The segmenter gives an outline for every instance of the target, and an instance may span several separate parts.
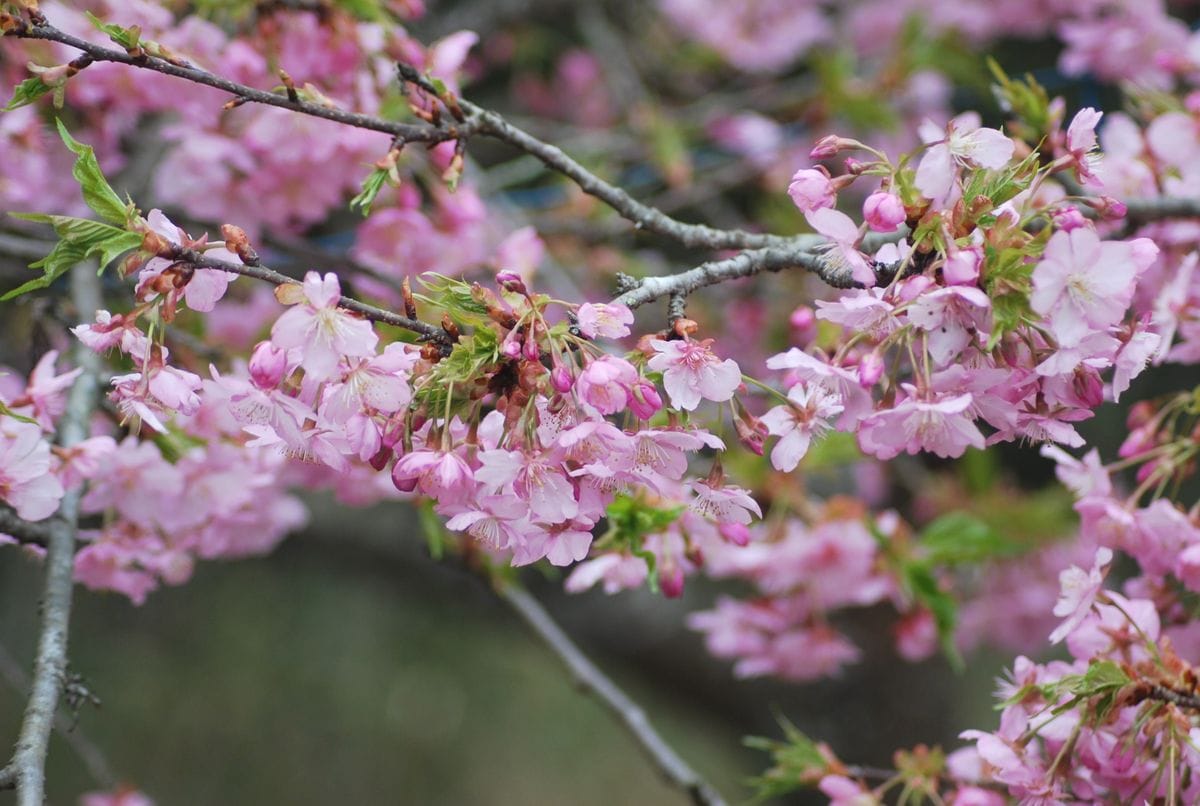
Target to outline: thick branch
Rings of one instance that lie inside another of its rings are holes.
[[[578,686],[584,691],[595,695],[619,718],[633,736],[649,754],[660,771],[671,783],[687,792],[694,803],[700,806],[724,806],[725,802],[718,792],[683,760],[651,725],[643,709],[584,655],[533,596],[519,586],[507,585],[497,589],[497,595],[509,605],[561,660]]]
[[[1181,692],[1163,685],[1153,685],[1149,691],[1146,698],[1170,703],[1195,712],[1200,712],[1200,696],[1191,693]]]
[[[225,271],[265,281],[274,285],[299,284],[296,279],[261,265],[251,266],[206,257],[202,252],[175,246],[171,253],[173,258],[201,268]],[[358,313],[370,320],[406,329],[419,334],[428,340],[446,343],[450,337],[442,328],[397,314],[388,310],[367,304],[343,295],[339,301],[339,307]]]
[[[68,633],[73,587],[74,555],[81,489],[67,491],[62,500],[58,517],[48,523],[45,590],[41,603],[41,624],[30,694],[12,761],[8,769],[17,787],[17,806],[42,806],[44,800],[45,768],[49,739],[66,673]],[[97,396],[100,365],[97,356],[79,344],[73,354],[83,370],[73,384],[59,431],[59,440],[63,446],[70,446],[88,437],[90,420]],[[72,272],[72,296],[78,316],[89,321],[101,306],[99,280],[90,265],[79,265]]]
[[[1135,223],[1143,223],[1172,218],[1193,218],[1200,217],[1200,199],[1195,198],[1165,197],[1136,198],[1124,200],[1127,210],[1127,219]]]
[[[770,248],[743,252],[731,258],[709,262],[675,275],[643,278],[633,287],[618,296],[616,301],[633,308],[663,297],[688,294],[700,288],[730,280],[754,275],[764,271],[777,271],[797,267],[811,271],[833,287],[848,288],[855,286],[848,269],[841,269],[827,262],[811,250]],[[819,243],[819,237],[809,236]]]

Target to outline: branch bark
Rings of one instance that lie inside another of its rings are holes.
[[[522,588],[512,585],[496,588],[496,593],[538,636],[561,660],[581,690],[594,695],[620,720],[630,733],[647,752],[658,769],[669,782],[686,792],[696,806],[724,806],[725,800],[710,784],[684,761],[653,727],[643,709],[584,655],[534,597]]]
[[[51,531],[51,521],[33,522],[27,521],[21,518],[9,507],[0,505],[0,534],[6,534],[16,539],[19,543],[27,545],[35,545],[45,547],[49,543]]]
[[[73,590],[73,573],[77,523],[82,492],[77,489],[65,493],[58,516],[47,524],[46,582],[41,604],[41,624],[30,693],[12,761],[0,774],[0,786],[9,781],[17,788],[17,806],[44,806],[45,766],[50,735],[64,682],[67,665],[68,632]],[[100,369],[99,358],[80,343],[74,351],[76,361],[83,369],[71,388],[58,434],[61,445],[69,446],[87,438],[98,391]],[[79,265],[72,270],[71,283],[74,306],[82,320],[90,320],[101,306],[100,281],[90,265]]]

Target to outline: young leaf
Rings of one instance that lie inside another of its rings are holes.
[[[350,202],[350,208],[357,211],[365,217],[370,214],[372,205],[388,179],[388,171],[384,169],[376,169],[363,180],[360,193],[355,196]]]
[[[102,269],[124,253],[139,246],[143,240],[141,235],[96,221],[71,217],[37,214],[13,214],[17,218],[52,225],[60,239],[47,256],[31,264],[30,268],[43,271],[42,276],[29,281],[1,296],[0,301],[6,301],[31,291],[47,287],[74,266],[93,256],[97,257]]]
[[[72,170],[72,175],[80,185],[85,203],[101,218],[115,224],[126,225],[131,213],[130,206],[122,202],[120,198],[105,178],[98,164],[92,147],[77,141],[72,137],[61,120],[57,120],[57,127],[63,142],[77,157]]]
[[[10,111],[33,103],[52,89],[38,75],[20,82],[15,89],[12,97],[2,111]]]
[[[139,46],[141,33],[140,27],[136,25],[126,28],[114,24],[106,23],[90,12],[86,12],[86,16],[97,29],[108,36],[114,43],[128,50],[133,50]]]

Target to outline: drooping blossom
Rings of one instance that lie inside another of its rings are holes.
[[[302,298],[280,317],[271,328],[271,341],[279,347],[300,351],[300,366],[315,380],[324,380],[333,376],[341,359],[367,357],[374,354],[378,338],[370,322],[355,316],[337,307],[342,293],[336,274],[328,273],[322,277],[317,272],[308,272],[302,286]]]
[[[890,459],[902,452],[914,455],[924,450],[944,458],[960,457],[968,447],[984,448],[984,439],[969,412],[973,400],[970,394],[923,399],[915,394],[916,390],[908,386],[909,396],[892,408],[881,410],[862,421],[858,435],[859,445],[864,451],[881,459]]]
[[[589,362],[577,378],[575,387],[581,399],[606,416],[624,410],[638,380],[638,373],[634,366],[623,359],[606,355]]]
[[[646,362],[650,369],[663,372],[663,385],[674,407],[690,411],[698,407],[703,398],[717,403],[731,399],[742,381],[740,368],[733,359],[719,359],[711,350],[712,339],[700,341],[684,340],[668,341],[657,339],[650,342],[656,353]]]
[[[1053,610],[1054,614],[1065,619],[1050,635],[1050,643],[1058,643],[1068,636],[1083,620],[1091,610],[1104,580],[1104,569],[1112,562],[1113,554],[1109,548],[1101,547],[1096,553],[1092,568],[1088,572],[1074,565],[1060,573],[1060,581],[1062,589],[1061,595]]]
[[[779,471],[788,472],[794,470],[807,451],[812,438],[818,437],[829,428],[829,419],[841,413],[843,408],[837,397],[819,385],[809,386],[802,383],[793,386],[788,393],[789,405],[776,406],[764,414],[761,419],[769,433],[780,438],[771,453],[771,462]]]
[[[577,317],[579,330],[585,336],[592,339],[599,338],[615,339],[629,335],[634,316],[627,306],[619,303],[584,303],[578,310]]]
[[[63,485],[52,472],[50,447],[37,424],[23,422],[0,415],[0,499],[13,508],[22,519],[33,521],[43,520],[55,512],[64,493]]]

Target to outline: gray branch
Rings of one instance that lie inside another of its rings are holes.
[[[812,272],[832,286],[839,288],[850,288],[856,285],[846,270],[837,268],[809,249],[787,249],[769,248],[743,252],[730,258],[708,262],[689,270],[672,275],[651,277],[632,281],[637,284],[620,294],[615,301],[634,308],[663,297],[684,296],[700,288],[766,271],[773,272],[793,268],[802,268]],[[810,236],[817,244],[822,240],[817,236]]]
[[[724,806],[725,800],[709,783],[687,764],[653,727],[642,708],[583,654],[536,599],[524,589],[513,585],[504,585],[496,590],[497,595],[516,613],[561,660],[580,689],[597,697],[623,724],[630,733],[648,753],[659,770],[669,782],[686,792],[696,806]]]
[[[57,517],[47,523],[46,583],[41,603],[41,623],[30,693],[12,761],[0,774],[0,786],[9,783],[17,788],[17,806],[44,806],[45,766],[50,736],[66,674],[68,634],[73,588],[74,551],[82,490],[76,489],[64,494]],[[83,369],[71,388],[58,436],[62,446],[70,446],[87,438],[98,391],[100,370],[99,358],[80,343],[74,351],[75,360]],[[71,281],[74,306],[81,321],[90,321],[101,306],[100,284],[94,269],[88,265],[79,265],[72,270]]]
[[[20,518],[15,511],[5,505],[0,505],[0,534],[6,534],[16,539],[20,544],[46,547],[50,541],[51,521],[31,522]]]

